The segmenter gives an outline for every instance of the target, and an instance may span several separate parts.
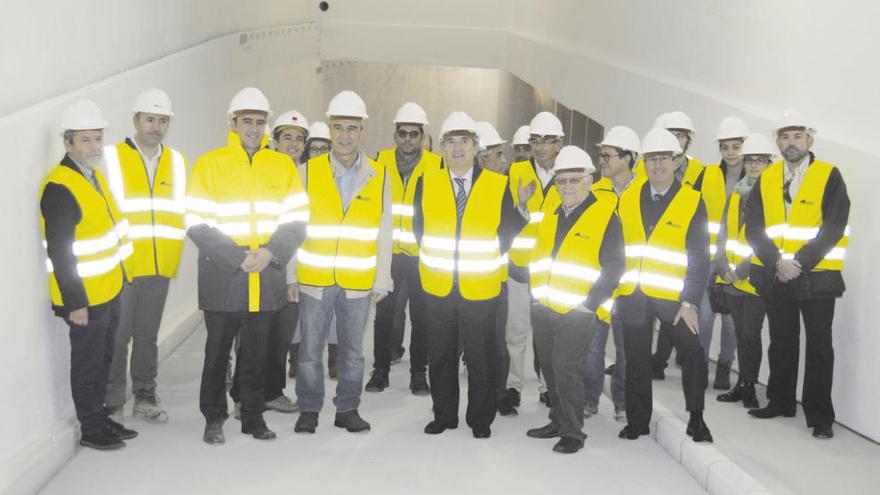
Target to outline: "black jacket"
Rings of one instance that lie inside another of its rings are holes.
[[[801,264],[802,274],[794,280],[782,284],[776,277],[776,264],[780,258],[779,250],[773,242],[766,234],[762,195],[760,193],[761,176],[758,178],[748,199],[745,210],[746,236],[755,254],[764,266],[752,264],[750,270],[750,282],[762,297],[772,298],[781,291],[792,291],[796,298],[803,300],[840,297],[846,288],[840,271],[811,271],[837,243],[843,235],[848,222],[850,203],[845,184],[839,170],[835,167],[827,180],[821,208],[823,220],[817,237],[806,243],[795,255],[795,259]],[[809,158],[811,165],[815,158],[811,151]]]

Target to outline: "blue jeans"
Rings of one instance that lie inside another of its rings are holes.
[[[296,384],[297,401],[302,412],[317,412],[321,410],[324,402],[324,372],[322,358],[330,328],[331,317],[335,313],[337,334],[339,343],[337,358],[338,378],[334,403],[338,412],[345,412],[357,409],[360,403],[364,372],[363,335],[368,318],[371,296],[348,299],[344,289],[335,286],[324,287],[321,300],[300,292],[300,325],[301,335]]]
[[[584,379],[585,393],[585,402],[588,407],[598,407],[600,397],[604,389],[605,366],[605,356],[607,340],[609,332],[609,324],[599,320],[596,327],[596,331],[587,356],[587,371]],[[622,327],[615,316],[611,324],[615,350],[615,366],[611,381],[612,401],[616,410],[625,409],[625,378],[626,362],[624,350]]]
[[[730,365],[735,357],[736,347],[737,343],[734,323],[730,314],[721,315],[721,334],[720,349],[718,357],[718,363],[723,363]],[[700,341],[707,359],[709,359],[709,352],[714,330],[714,325],[716,314],[712,312],[708,297],[708,289],[704,294],[702,301],[700,305],[699,318]]]

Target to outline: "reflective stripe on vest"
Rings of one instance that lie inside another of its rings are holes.
[[[783,197],[784,161],[777,162],[766,169],[761,176],[760,192],[762,196],[766,233],[777,247],[783,259],[793,259],[800,248],[818,236],[822,221],[822,204],[827,183],[834,166],[825,162],[814,160],[809,166],[798,191],[787,214]],[[842,237],[824,258],[811,271],[829,270],[842,271],[850,230],[847,226]],[[758,265],[762,264],[756,256],[752,262]]]
[[[412,231],[412,218],[414,214],[414,209],[412,204],[414,196],[414,185],[425,167],[438,165],[440,161],[440,156],[426,150],[422,150],[420,159],[411,172],[405,183],[402,178],[397,167],[396,154],[396,146],[379,152],[376,161],[388,176],[392,194],[392,215],[393,219],[392,242],[393,253],[414,256],[418,255],[418,247]]]
[[[423,183],[422,209],[424,220],[424,231],[419,254],[419,266],[422,284],[425,291],[437,297],[445,297],[452,290],[453,282],[457,277],[460,294],[467,300],[483,300],[497,297],[500,293],[502,273],[506,268],[507,258],[501,255],[497,231],[500,224],[502,202],[507,184],[507,178],[484,168],[471,188],[459,230],[455,199],[449,172],[445,166],[424,170]],[[460,230],[460,239],[456,239],[456,231]]]
[[[628,188],[621,197],[619,211],[623,227],[627,264],[627,269],[622,278],[619,295],[630,295],[639,287],[649,297],[678,301],[680,293],[684,286],[688,263],[686,245],[687,232],[701,200],[700,193],[683,186],[674,197],[657,223],[649,238],[645,239],[645,233],[641,211],[641,191],[644,186]]]
[[[307,167],[307,184],[310,208],[310,222],[306,230],[306,238],[297,254],[297,280],[303,284],[317,286],[338,285],[344,289],[369,290],[374,285],[378,256],[378,240],[383,204],[383,198],[386,169],[365,157],[361,167],[372,167],[374,174],[352,200],[347,210],[343,211],[342,201],[335,182],[328,153],[309,160]]]

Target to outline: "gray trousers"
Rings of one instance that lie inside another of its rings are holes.
[[[535,342],[542,373],[545,378],[551,402],[550,419],[560,432],[561,436],[585,440],[587,435],[582,431],[585,394],[583,381],[587,368],[587,357],[598,319],[595,314],[578,311],[572,311],[566,314],[560,314],[540,304],[534,304],[532,308],[532,321]]]
[[[130,359],[130,373],[132,381],[132,394],[137,397],[155,396],[158,361],[157,337],[169,287],[170,279],[163,276],[146,276],[135,278],[131,284],[126,283],[122,293],[121,315],[115,343],[115,349],[108,382],[105,403],[110,408],[120,407],[126,402],[126,372],[129,367],[129,342],[133,343]]]

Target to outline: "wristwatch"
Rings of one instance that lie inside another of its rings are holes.
[[[697,306],[694,305],[686,301],[682,301],[681,304],[682,307],[685,307],[690,308],[696,311],[698,310]]]

